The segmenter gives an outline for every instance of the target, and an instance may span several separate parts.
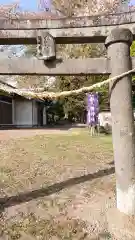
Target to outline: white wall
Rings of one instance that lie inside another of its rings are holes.
[[[112,123],[111,112],[100,112],[98,118],[99,118],[99,122],[100,126],[105,127],[106,125],[106,124],[110,126],[112,125]]]
[[[34,100],[26,100],[28,99],[20,100],[14,99],[12,102],[13,122],[14,125],[21,126],[37,126],[38,124],[38,105],[36,101]],[[45,105],[43,112],[43,125],[44,127],[47,123],[46,111],[46,107]]]
[[[98,118],[99,118],[99,122],[100,126],[105,127],[106,125],[106,124],[110,126],[112,126],[112,121],[111,112],[100,112]],[[133,112],[134,118],[134,122],[135,120],[135,112]]]
[[[32,126],[32,101],[28,100],[13,100],[14,116],[14,123],[12,124],[21,126],[25,125],[28,126]]]

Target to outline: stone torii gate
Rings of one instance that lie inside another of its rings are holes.
[[[132,68],[135,68],[135,58],[130,59],[130,46],[135,38],[135,12],[127,12],[129,13],[113,14],[101,16],[82,17],[72,18],[51,19],[47,20],[42,19],[24,20],[19,19],[0,20],[0,45],[6,44],[10,45],[15,44],[37,44],[38,48],[37,54],[37,58],[26,59],[26,57],[4,60],[0,58],[0,74],[19,75],[27,74],[32,75],[71,75],[106,74],[111,74],[112,77],[128,71]],[[120,211],[130,215],[135,215],[135,139],[132,104],[132,90],[131,76],[129,75],[120,80],[113,81],[110,85],[110,102],[112,117],[112,127],[113,143],[116,178],[117,207]],[[94,43],[105,43],[108,53],[108,58],[70,59],[65,60],[57,58],[55,44]]]

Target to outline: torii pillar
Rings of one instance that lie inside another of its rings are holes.
[[[134,124],[132,102],[132,79],[131,74],[119,80],[110,83],[110,104],[112,119],[112,131],[113,141],[114,157],[116,177],[116,184],[117,204],[117,208],[122,212],[129,215],[135,215],[135,137]],[[130,47],[132,43],[133,39],[131,31],[129,29],[119,28],[115,28],[107,38],[105,44],[107,48],[108,54],[110,61],[111,73],[111,77],[116,76],[129,70],[132,68],[130,54]]]

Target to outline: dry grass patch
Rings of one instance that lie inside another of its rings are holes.
[[[111,137],[105,136],[95,137],[91,138],[89,134],[85,131],[71,132],[67,134],[57,135],[51,134],[22,139],[17,139],[11,140],[1,143],[0,164],[1,218],[0,233],[3,240],[7,235],[9,240],[16,239],[60,240],[103,239],[112,239],[110,235],[107,231],[107,223],[105,217],[106,208],[107,209],[114,205],[115,196],[114,192],[115,188],[114,171],[114,166],[110,164],[113,160]]]

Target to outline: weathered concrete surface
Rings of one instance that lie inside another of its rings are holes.
[[[45,65],[44,61],[36,59],[37,58],[31,58],[21,57],[23,58],[5,59],[1,59],[0,62],[0,74],[28,74],[33,75],[37,74],[42,75],[73,75],[94,74],[101,74],[101,73],[105,74],[110,73],[109,66],[109,60],[108,60],[104,58],[99,58],[79,59],[73,59],[61,60],[57,60],[51,64],[47,65]]]
[[[132,79],[130,75],[124,77],[119,81],[114,81],[110,82],[110,106],[112,118],[112,130],[113,144],[114,156],[116,179],[117,204],[117,208],[122,212],[128,215],[135,215],[135,139],[134,122],[132,102]],[[111,60],[110,64],[111,68],[111,76],[113,77],[130,70],[131,68],[130,48],[132,41],[132,33],[127,29],[117,29],[113,30],[106,40],[106,44],[108,52],[108,56]]]
[[[77,28],[55,29],[43,30],[49,32],[55,39],[56,37],[56,43],[58,44],[79,43],[104,43],[106,38],[114,28],[127,28],[132,32],[134,40],[135,40],[135,23],[131,23],[129,24],[125,24],[114,26],[105,26]],[[32,44],[36,44],[37,30],[33,29],[33,30],[18,30],[13,29],[15,30],[1,30],[0,35],[0,44],[3,45]]]
[[[8,20],[0,20],[0,44],[36,44],[37,30],[41,29],[50,33],[54,37],[56,38],[56,43],[88,43],[93,42],[95,43],[100,42],[104,42],[106,38],[114,28],[118,27],[125,28],[125,27],[130,29],[135,40],[135,12],[127,12],[129,13],[124,13],[104,15],[96,16],[69,18],[53,19],[43,20],[39,19],[23,20],[12,19]]]
[[[131,47],[133,40],[133,36],[131,30],[130,32],[128,28],[117,28],[113,30],[112,30],[110,34],[107,38],[105,42],[106,46],[108,47],[112,44],[122,42],[123,44],[123,42],[127,43],[128,42]],[[130,52],[130,49],[129,50]],[[129,54],[130,56],[130,53]]]
[[[11,29],[47,29],[54,28],[52,29],[65,28],[72,28],[101,26],[118,25],[130,23],[135,23],[135,10],[131,12],[111,14],[96,15],[90,16],[75,17],[69,18],[64,18],[66,17],[55,19],[47,19],[49,20],[43,19],[12,19],[0,19],[0,30]]]
[[[109,74],[111,73],[110,60],[106,58],[96,58],[76,59],[70,59],[64,60],[60,59],[53,62],[48,65],[45,64],[44,61],[34,58],[20,57],[22,58],[4,59],[0,59],[0,74],[5,75],[26,75],[24,74],[31,75],[48,75],[52,76],[61,75],[83,75],[88,74],[90,75]],[[135,57],[133,57],[132,60],[132,68],[135,68]]]

